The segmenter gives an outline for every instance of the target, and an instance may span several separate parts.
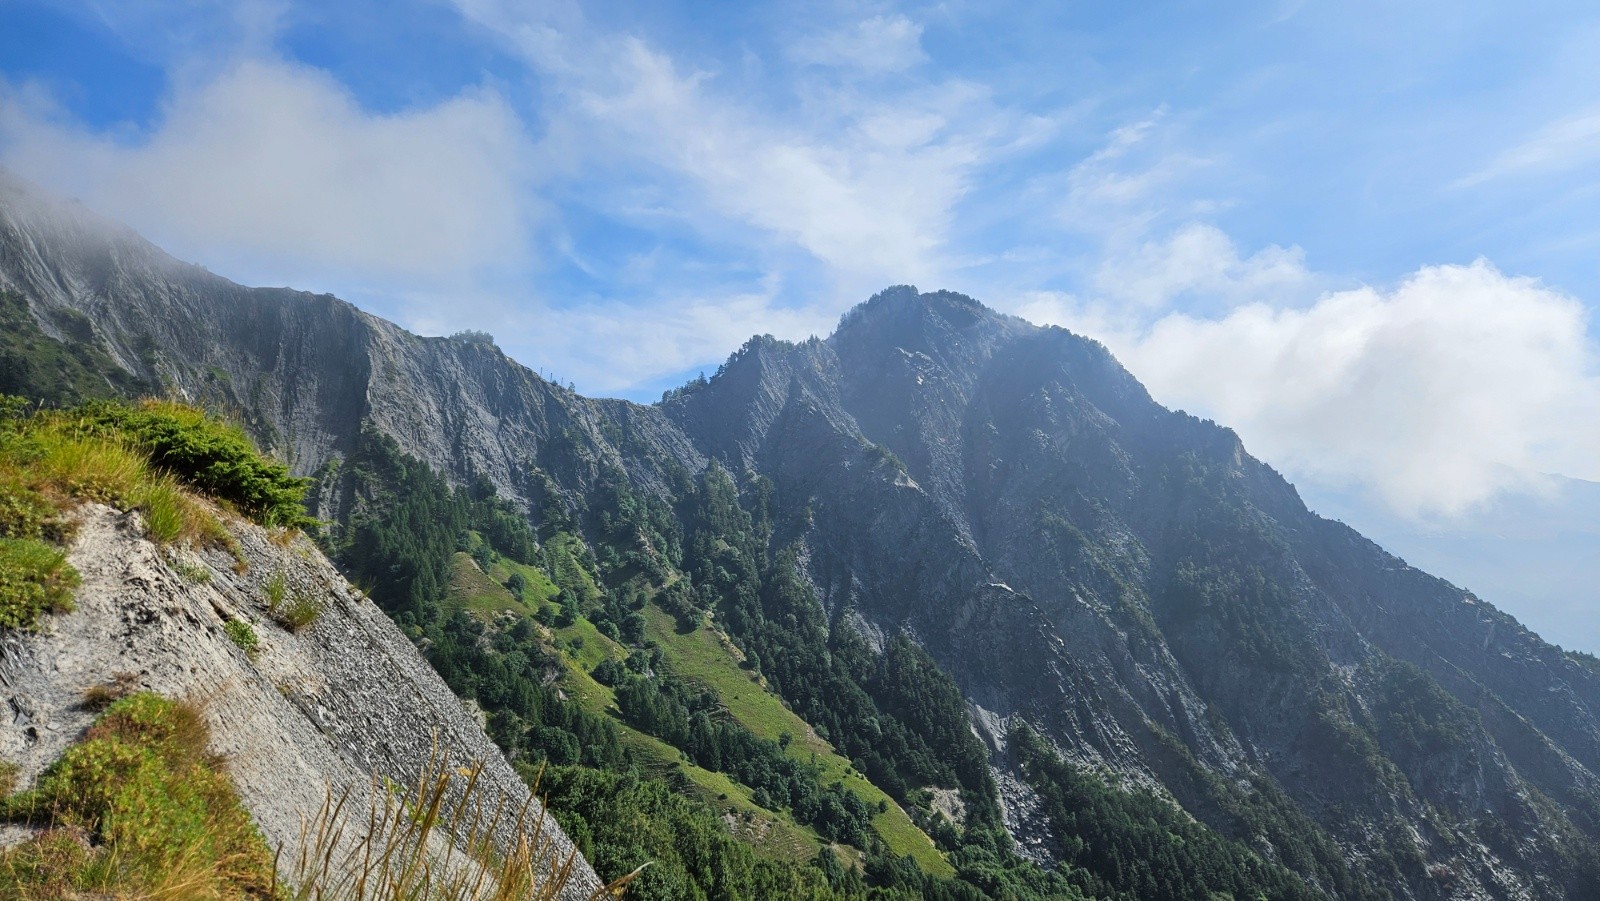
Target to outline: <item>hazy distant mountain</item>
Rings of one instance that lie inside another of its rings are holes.
[[[1008,742],[1008,728],[1025,721],[1075,765],[1163,791],[1200,821],[1332,896],[1447,898],[1593,897],[1600,804],[1600,664],[1550,646],[1492,605],[1399,560],[1351,529],[1308,512],[1293,486],[1247,452],[1230,429],[1163,408],[1094,340],[1001,315],[962,295],[892,287],[850,312],[826,341],[750,340],[711,380],[690,384],[654,407],[585,398],[546,382],[484,342],[417,337],[328,296],[241,287],[170,258],[126,231],[7,182],[0,185],[0,285],[19,293],[40,333],[86,360],[112,363],[98,385],[113,393],[141,383],[238,410],[262,438],[308,474],[350,452],[364,425],[392,436],[403,450],[457,481],[484,478],[539,518],[583,514],[609,477],[686,518],[684,483],[720,463],[769,523],[762,555],[791,559],[837,634],[860,635],[879,652],[905,634],[956,679],[989,755],[1012,829],[1056,836],[1053,854],[1070,853],[1067,820]],[[12,385],[41,383],[38,358],[10,348]]]

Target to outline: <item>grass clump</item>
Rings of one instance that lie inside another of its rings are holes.
[[[259,639],[252,625],[245,620],[233,619],[225,623],[224,630],[231,641],[253,659],[259,647]]]
[[[78,892],[97,892],[117,897],[272,898],[275,892],[272,854],[242,807],[219,763],[206,749],[210,733],[195,706],[140,692],[115,702],[101,714],[83,742],[72,747],[40,776],[35,787],[0,803],[4,818],[49,827],[41,834],[0,854],[0,896],[20,898],[62,897]]]
[[[523,804],[515,808],[480,784],[481,765],[457,767],[437,748],[409,791],[389,780],[374,780],[371,805],[366,811],[351,811],[351,792],[328,793],[318,814],[304,827],[298,849],[289,862],[295,888],[287,894],[294,901],[337,899],[344,901],[388,901],[402,899],[437,899],[444,901],[546,901],[560,897],[566,889],[578,859],[575,849],[562,856],[554,843],[555,823],[534,801],[538,783]],[[639,875],[641,868],[591,893],[590,900],[621,897],[626,885]],[[502,854],[495,838],[507,825],[517,841]],[[429,837],[444,838],[442,853],[430,852]]]
[[[279,607],[275,615],[279,622],[292,632],[297,632],[315,622],[323,612],[325,605],[321,599],[300,591],[295,591],[287,602]]]
[[[60,549],[35,539],[0,538],[0,629],[32,628],[44,612],[69,612],[72,608],[72,591],[79,583],[79,576]]]
[[[267,602],[269,612],[276,616],[283,604],[287,595],[287,581],[286,574],[282,571],[278,571],[268,578],[263,587],[264,592]]]

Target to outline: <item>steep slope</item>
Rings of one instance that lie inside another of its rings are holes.
[[[461,485],[483,478],[547,528],[579,530],[618,555],[584,612],[625,625],[624,596],[684,616],[713,614],[746,652],[793,633],[839,689],[861,693],[855,747],[881,725],[926,752],[943,726],[917,723],[867,658],[891,659],[906,635],[953,677],[989,750],[1010,828],[1042,857],[1087,867],[1086,832],[1056,801],[1073,793],[1029,740],[1018,753],[1014,727],[1025,722],[1076,769],[1165,795],[1215,831],[1298,873],[1313,890],[1339,897],[1465,898],[1588,897],[1596,892],[1595,838],[1600,831],[1600,667],[1548,645],[1482,600],[1407,566],[1345,527],[1308,512],[1293,488],[1222,427],[1162,408],[1099,344],[1059,329],[1039,329],[958,295],[891,288],[851,312],[827,341],[751,340],[709,382],[687,386],[656,407],[585,399],[541,380],[485,343],[416,337],[329,297],[242,287],[169,259],[133,235],[7,181],[0,184],[0,283],[21,295],[39,330],[64,347],[96,348],[123,373],[104,372],[108,392],[138,380],[241,411],[261,438],[291,456],[298,471],[325,473],[318,513],[344,523],[373,501],[346,470],[323,467],[359,453],[365,428]],[[830,712],[786,671],[782,696],[816,721]],[[961,784],[976,797],[993,790],[969,772]],[[781,624],[761,638],[763,614]]]
[[[304,536],[284,544],[259,527],[236,521],[229,524],[238,550],[161,548],[147,540],[139,516],[92,504],[81,509],[69,559],[83,577],[74,612],[53,616],[38,633],[9,632],[0,644],[0,681],[11,715],[0,728],[0,757],[18,765],[25,784],[62,753],[95,718],[83,699],[89,689],[111,685],[197,701],[212,732],[212,751],[222,755],[241,799],[273,849],[284,849],[278,865],[289,879],[305,825],[315,820],[326,796],[348,794],[347,806],[362,823],[373,805],[383,809],[385,785],[412,786],[440,748],[456,766],[482,762],[478,798],[491,805],[503,799],[514,810],[530,802],[529,789],[471,716],[406,639],[373,604],[351,588]],[[274,592],[315,602],[322,610],[314,623],[294,633],[279,626],[268,612]],[[587,899],[599,884],[581,856],[563,898]],[[228,635],[227,623],[248,623],[260,644],[249,654]],[[544,834],[558,860],[573,852],[572,843],[552,824]],[[501,854],[516,840],[507,821],[498,835]],[[436,856],[443,860],[442,839],[435,836]]]

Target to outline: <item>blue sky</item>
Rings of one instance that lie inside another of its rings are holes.
[[[583,391],[646,400],[719,361],[751,334],[826,335],[843,311],[889,283],[962,290],[1000,309],[1102,338],[1162,401],[1226,422],[1327,510],[1378,510],[1403,522],[1465,521],[1509,497],[1559,494],[1551,475],[1600,481],[1600,383],[1594,315],[1600,280],[1600,10],[1580,2],[901,3],[218,2],[0,2],[0,164],[129,223],[172,252],[241,281],[333,292],[426,334],[487,328],[514,357]]]

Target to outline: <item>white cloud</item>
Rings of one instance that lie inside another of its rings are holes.
[[[1128,253],[1105,258],[1092,280],[1095,288],[1108,299],[1147,308],[1166,308],[1179,299],[1190,300],[1190,307],[1212,307],[1220,303],[1229,308],[1251,300],[1281,305],[1291,303],[1311,292],[1315,279],[1305,266],[1304,253],[1299,247],[1268,246],[1243,259],[1231,238],[1216,226],[1190,222],[1163,240],[1147,242]]]
[[[1582,304],[1531,279],[1508,277],[1481,259],[1472,265],[1424,267],[1390,292],[1366,288],[1329,294],[1307,309],[1277,309],[1261,303],[1245,305],[1216,320],[1171,313],[1147,330],[1104,334],[1110,346],[1159,400],[1207,415],[1237,428],[1252,451],[1298,478],[1371,489],[1396,511],[1409,515],[1460,513],[1505,491],[1528,489],[1545,472],[1594,479],[1600,472],[1600,378]],[[1058,302],[1052,313],[1069,321],[1079,311]]]
[[[927,57],[921,45],[922,26],[902,15],[878,15],[828,32],[798,41],[791,52],[798,61],[819,65],[845,67],[870,72],[894,72],[906,70],[926,61]]]
[[[559,29],[546,24],[537,11],[485,1],[459,4],[467,15],[500,36],[551,83],[548,105],[540,111],[551,123],[547,150],[577,175],[604,171],[610,182],[589,198],[597,203],[629,181],[646,184],[653,216],[665,210],[705,234],[741,243],[757,253],[784,245],[801,248],[824,266],[836,283],[864,296],[890,282],[940,282],[949,265],[945,246],[955,209],[970,188],[977,170],[1033,135],[1039,122],[995,107],[986,91],[958,81],[923,83],[899,91],[863,93],[824,77],[788,83],[782,98],[764,97],[746,81],[687,67],[637,36],[607,33],[567,21]],[[916,28],[887,19],[866,28],[873,35],[913,34]]]
[[[128,140],[83,129],[40,101],[36,91],[0,86],[0,143],[7,166],[133,225],[183,256],[287,277],[322,271],[357,272],[367,275],[447,275],[502,261],[524,250],[528,225],[523,197],[527,146],[519,121],[502,98],[489,89],[472,90],[432,107],[381,115],[364,110],[344,87],[319,70],[256,57],[235,63],[203,80],[179,83],[154,126]]]
[[[1180,127],[1169,122],[1169,111],[1163,106],[1145,118],[1113,130],[1102,147],[1072,167],[1064,177],[1064,196],[1059,209],[1060,220],[1067,228],[1097,236],[1112,247],[1138,241],[1159,221],[1205,212],[1215,206],[1210,200],[1190,198],[1182,189],[1191,176],[1210,165],[1208,160],[1184,148],[1179,140]]]

